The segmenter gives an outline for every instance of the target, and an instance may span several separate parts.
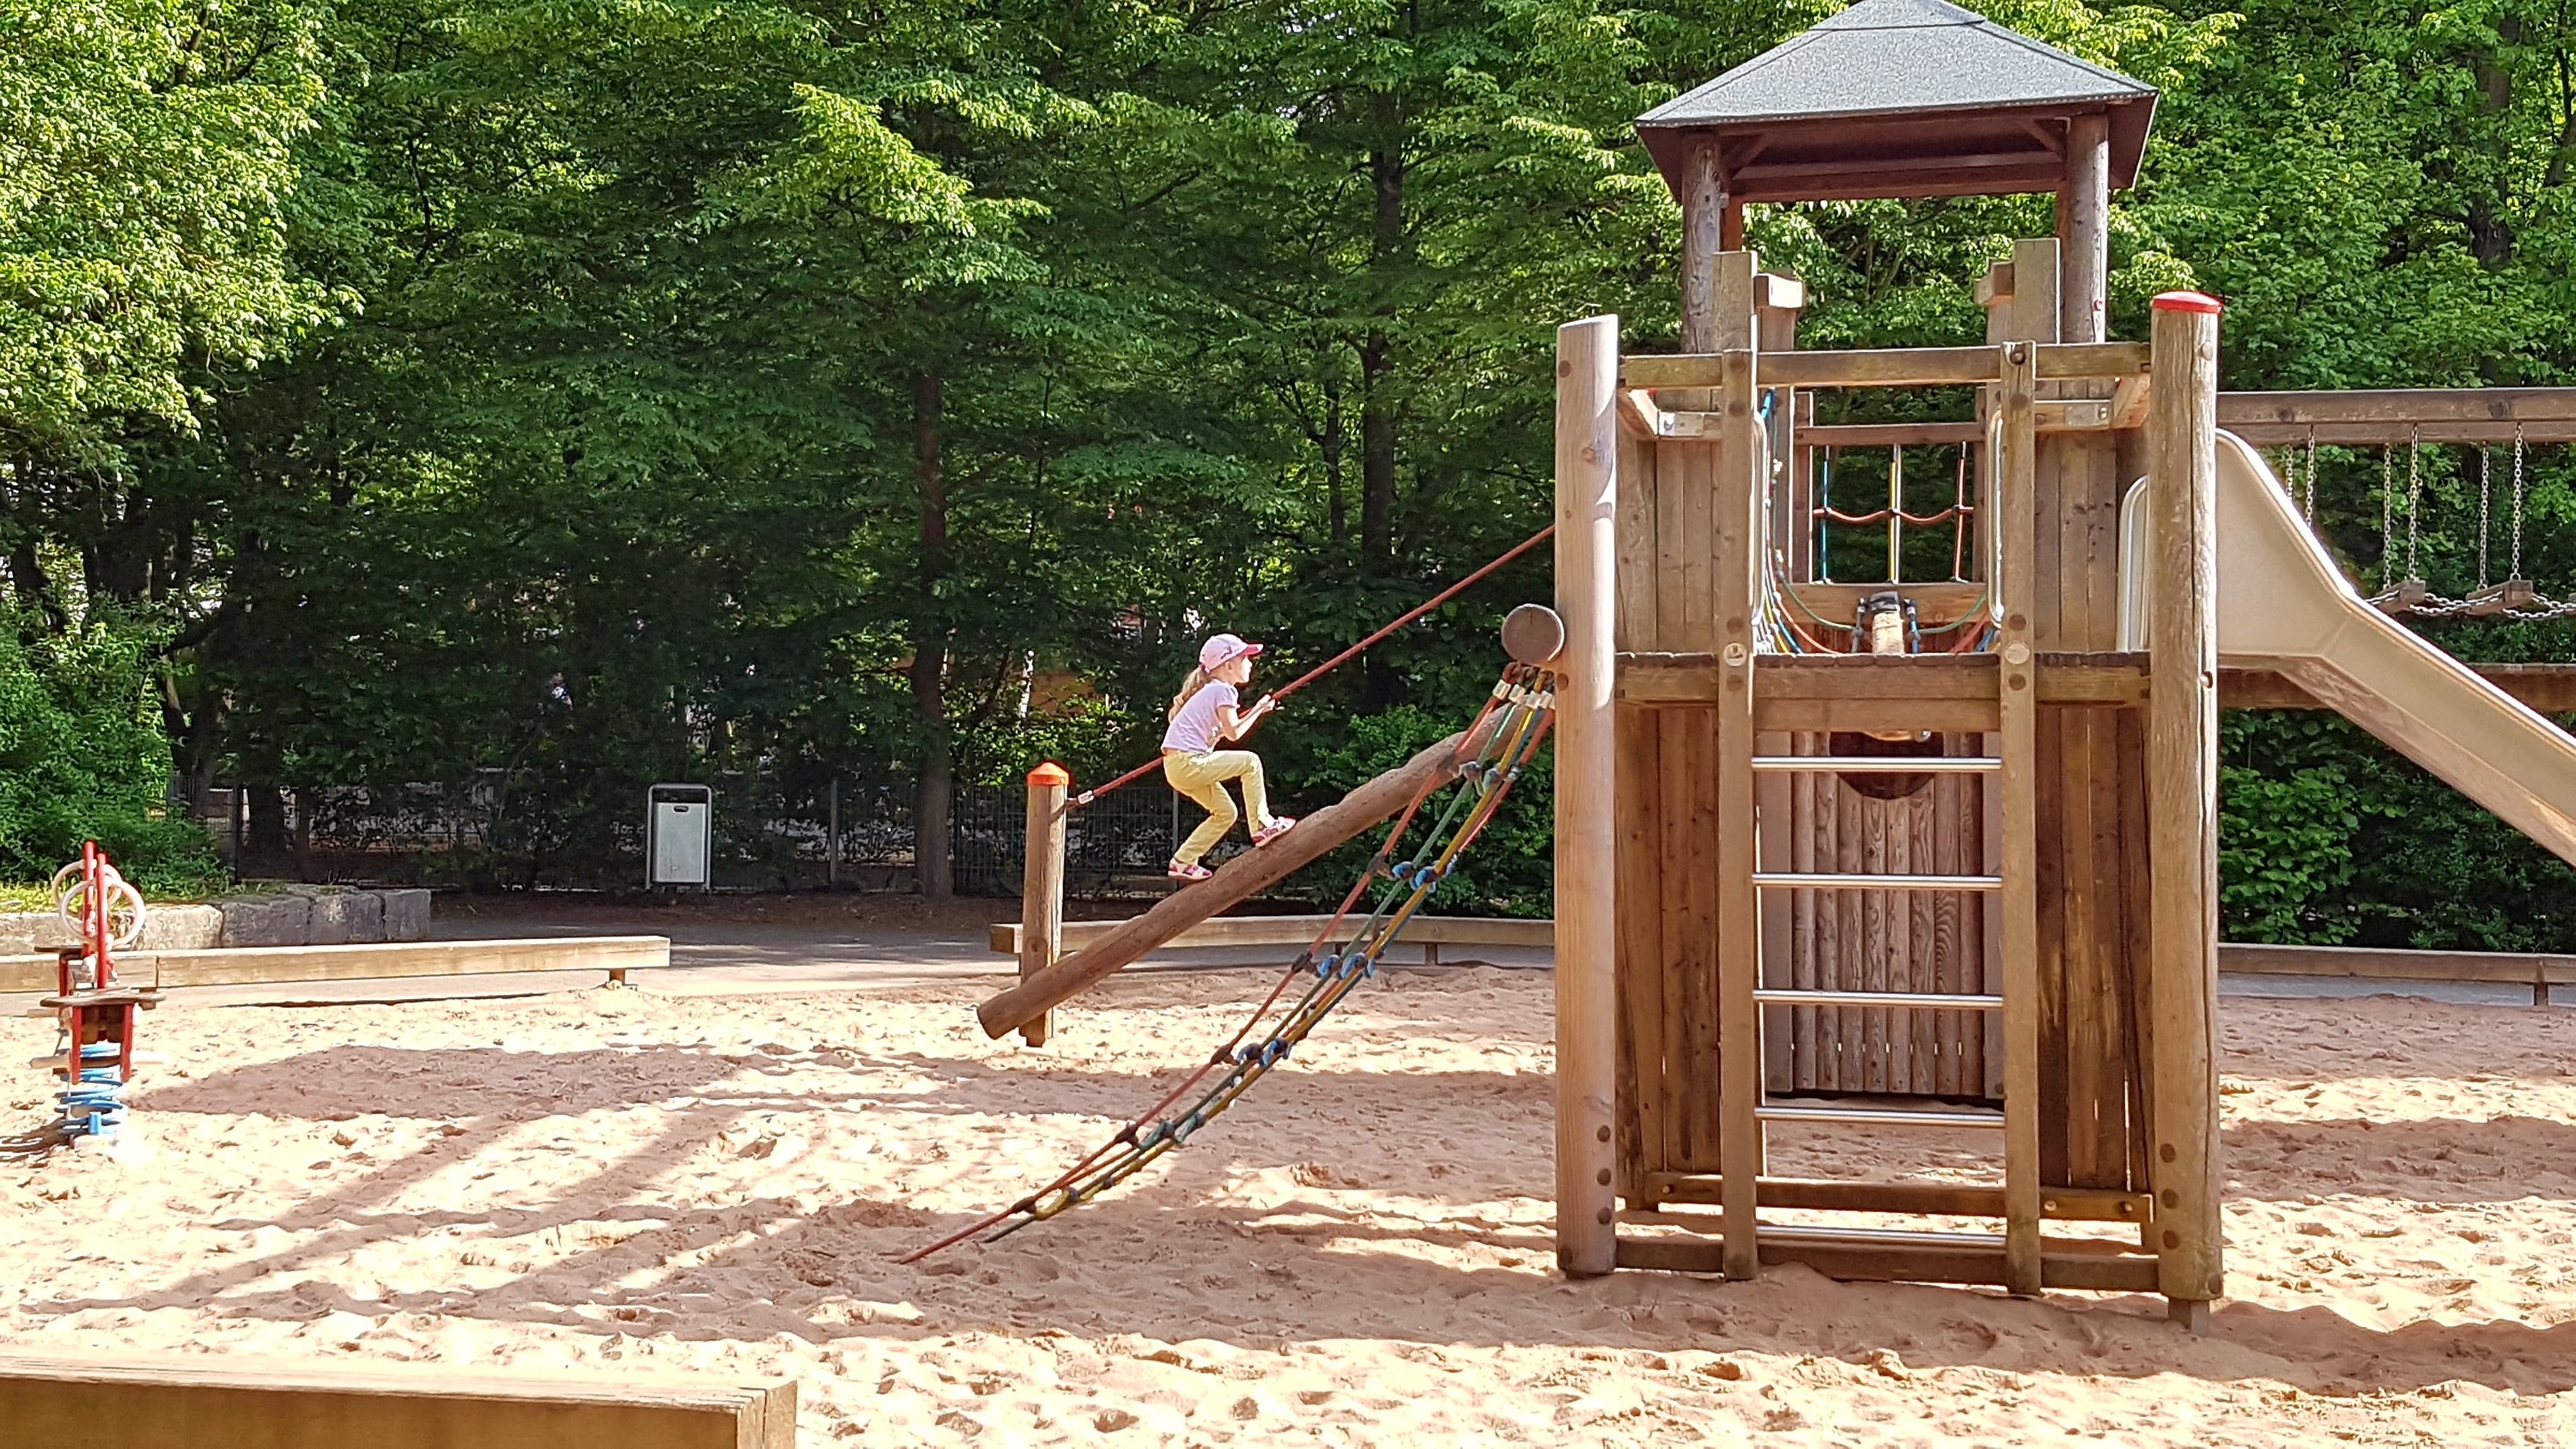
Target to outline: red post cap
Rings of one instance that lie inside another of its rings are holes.
[[[2157,295],[2150,305],[2156,311],[2175,311],[2216,315],[2223,312],[2224,304],[2218,299],[2197,291],[2173,291]]]
[[[1062,788],[1071,786],[1071,776],[1065,768],[1055,762],[1045,762],[1031,770],[1027,777],[1027,783],[1032,787],[1049,786]]]

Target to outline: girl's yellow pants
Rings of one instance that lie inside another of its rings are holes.
[[[1206,819],[1182,842],[1173,859],[1182,864],[1195,864],[1226,835],[1240,817],[1224,783],[1238,779],[1255,831],[1268,827],[1273,818],[1268,808],[1262,763],[1255,753],[1239,750],[1224,750],[1190,754],[1174,751],[1163,754],[1164,774],[1174,790],[1209,812]]]

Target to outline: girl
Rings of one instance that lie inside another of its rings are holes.
[[[1292,818],[1273,816],[1268,810],[1261,760],[1250,751],[1217,749],[1220,743],[1244,738],[1275,703],[1266,695],[1247,710],[1238,711],[1238,686],[1248,683],[1254,659],[1264,647],[1222,632],[1204,641],[1198,662],[1171,703],[1162,750],[1163,771],[1174,789],[1210,813],[1183,842],[1166,869],[1172,879],[1193,882],[1207,879],[1212,872],[1199,863],[1202,856],[1225,836],[1239,817],[1224,785],[1226,781],[1240,779],[1245,806],[1256,826],[1251,841],[1258,848],[1294,825]]]

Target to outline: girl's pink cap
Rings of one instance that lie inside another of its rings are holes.
[[[1256,656],[1263,652],[1262,644],[1248,642],[1231,633],[1221,633],[1206,639],[1199,652],[1199,668],[1204,671],[1212,671],[1238,658]]]

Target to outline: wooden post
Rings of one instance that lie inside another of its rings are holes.
[[[1555,803],[1555,958],[1557,1090],[1557,1240],[1560,1268],[1573,1275],[1603,1275],[1615,1267],[1616,978],[1614,648],[1617,577],[1616,391],[1619,363],[1617,316],[1597,316],[1560,327],[1556,432],[1556,606],[1566,633],[1558,692]]]
[[[2067,170],[2058,213],[2062,262],[2059,292],[2061,340],[2072,344],[2105,341],[2105,311],[2107,290],[2110,145],[2107,113],[2074,115],[2069,121]]]
[[[1764,1160],[1762,1124],[1758,1115],[1765,1080],[1756,992],[1760,979],[1763,940],[1760,893],[1753,878],[1758,866],[1758,828],[1753,769],[1754,618],[1767,543],[1762,534],[1769,453],[1758,408],[1757,259],[1750,251],[1726,252],[1719,268],[1720,340],[1726,348],[1719,399],[1723,431],[1715,462],[1714,619],[1722,672],[1715,721],[1717,834],[1715,900],[1718,936],[1715,962],[1719,1081],[1717,1143],[1721,1172],[1722,1269],[1730,1279],[1758,1276],[1757,1190]],[[1668,857],[1665,871],[1692,869],[1693,861]]]
[[[827,837],[826,886],[837,886],[837,866],[841,843],[839,782],[836,775],[829,783]]]
[[[2151,342],[2152,398],[2148,427],[2149,502],[2153,527],[2154,612],[2149,622],[2150,680],[2147,747],[2150,866],[2154,875],[2149,968],[2155,1243],[2160,1258],[2159,1282],[2178,1320],[2199,1328],[2223,1286],[2215,1027],[2217,917],[2215,451],[2219,302],[2202,294],[2177,292],[2154,299]]]
[[[1027,804],[1019,972],[1023,981],[1053,965],[1061,951],[1066,838],[1065,807],[1071,776],[1062,766],[1048,761],[1031,770],[1027,778]],[[1043,1012],[1020,1028],[1024,1039],[1032,1048],[1045,1045],[1050,1025],[1050,1015]]]
[[[1716,258],[1726,249],[1723,238],[1728,202],[1716,144],[1713,140],[1694,141],[1685,154],[1680,198],[1682,206],[1681,301],[1679,340],[1683,352],[1706,353],[1718,350],[1720,324]]]
[[[2001,617],[1997,650],[2001,658],[2001,769],[1997,787],[2000,846],[1999,934],[2004,1003],[2003,1058],[2005,1133],[2006,1287],[2017,1295],[2036,1295],[2042,1288],[2039,926],[2038,921],[2036,682],[2034,631],[2037,526],[2034,347],[2024,340],[2007,344],[2005,368],[1997,389],[2002,420],[1996,526],[2001,529],[2002,569],[1996,584]]]

